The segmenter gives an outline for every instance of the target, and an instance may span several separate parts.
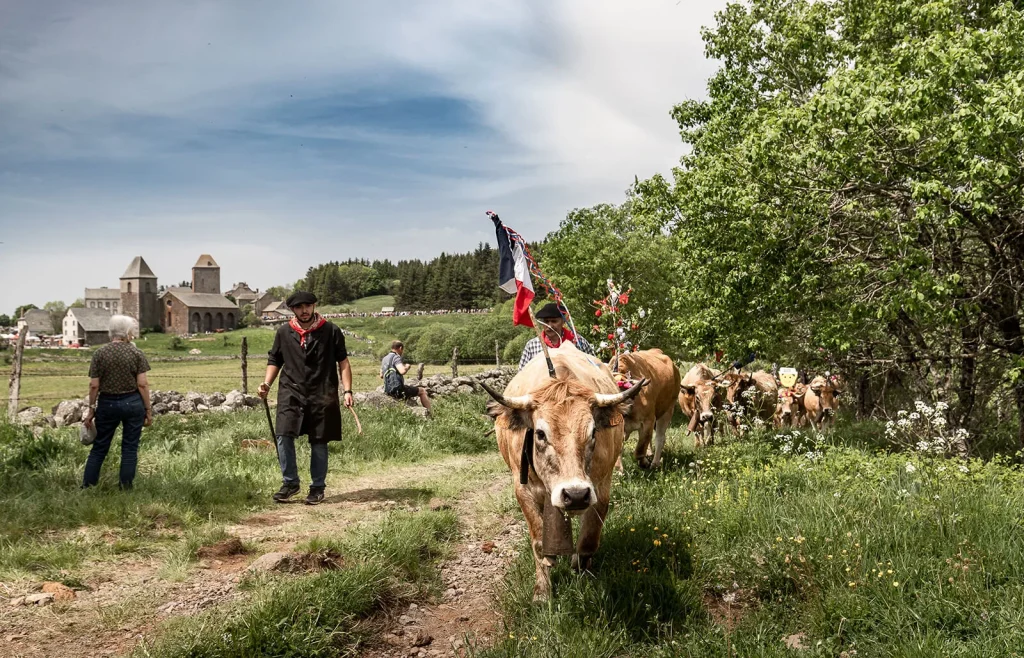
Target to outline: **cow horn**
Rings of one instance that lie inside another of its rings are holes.
[[[527,394],[522,396],[512,397],[507,398],[495,391],[482,382],[478,382],[483,389],[496,401],[500,404],[508,408],[518,410],[523,410],[528,409],[531,403],[531,396]]]
[[[640,382],[620,393],[614,394],[603,394],[599,393],[595,394],[598,407],[607,407],[617,405],[627,401],[636,396],[647,383],[647,379],[641,379]]]

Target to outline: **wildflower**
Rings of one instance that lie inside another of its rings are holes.
[[[893,584],[894,587],[899,587],[900,583],[898,581],[894,581]]]
[[[958,466],[959,471],[962,473],[966,474],[970,472],[970,469],[965,465],[962,464]]]
[[[941,428],[946,426],[947,422],[945,418],[941,416],[937,415],[931,419],[931,423],[937,428]]]
[[[906,472],[911,474],[915,472],[917,470],[913,463],[909,462],[907,462],[905,468]]]
[[[946,402],[940,401],[936,403],[936,410],[941,411],[945,411],[947,410],[949,405]]]
[[[654,547],[655,546],[659,546],[661,545],[661,541],[659,539],[655,539],[653,542]]]
[[[910,414],[909,418],[911,421],[915,421],[920,419],[920,414],[916,412],[914,412]]]
[[[838,498],[840,497],[840,493],[839,492],[835,492],[833,495],[834,498]]]
[[[850,581],[848,584],[849,587],[852,588],[856,587],[856,585],[855,581]]]

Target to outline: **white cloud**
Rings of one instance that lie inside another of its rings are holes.
[[[24,302],[81,296],[81,288],[115,281],[132,256],[142,253],[166,283],[186,273],[198,253],[213,252],[229,277],[263,287],[296,279],[310,263],[357,256],[405,258],[467,249],[493,237],[482,211],[493,208],[526,235],[539,240],[573,207],[618,200],[632,179],[670,170],[681,152],[677,129],[667,114],[675,102],[702,95],[713,64],[705,60],[699,30],[725,2],[654,0],[626,3],[614,0],[509,3],[454,0],[439,2],[365,3],[322,1],[292,4],[273,2],[39,2],[19,6],[0,27],[0,128],[0,239],[5,283],[0,288],[0,311]],[[360,127],[291,125],[287,104],[367,88],[405,92],[407,84],[464,101],[477,112],[487,132],[455,137],[443,134],[402,135]],[[353,174],[368,168],[354,152],[305,150],[293,141],[306,138],[344,143],[354,137],[406,158],[407,170],[357,183]],[[257,134],[262,142],[237,146],[227,139],[235,131]],[[259,117],[267,107],[285,112],[279,122]],[[10,269],[31,271],[33,276],[10,279]]]

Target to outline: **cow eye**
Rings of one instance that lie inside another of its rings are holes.
[[[535,440],[539,443],[546,443],[547,439],[545,432],[542,430],[535,430]]]

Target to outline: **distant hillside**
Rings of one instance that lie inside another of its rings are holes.
[[[395,303],[395,297],[388,295],[375,295],[358,299],[347,304],[335,305],[324,305],[318,307],[321,312],[326,313],[341,313],[350,312],[367,313],[378,312],[385,307],[394,307]]]

